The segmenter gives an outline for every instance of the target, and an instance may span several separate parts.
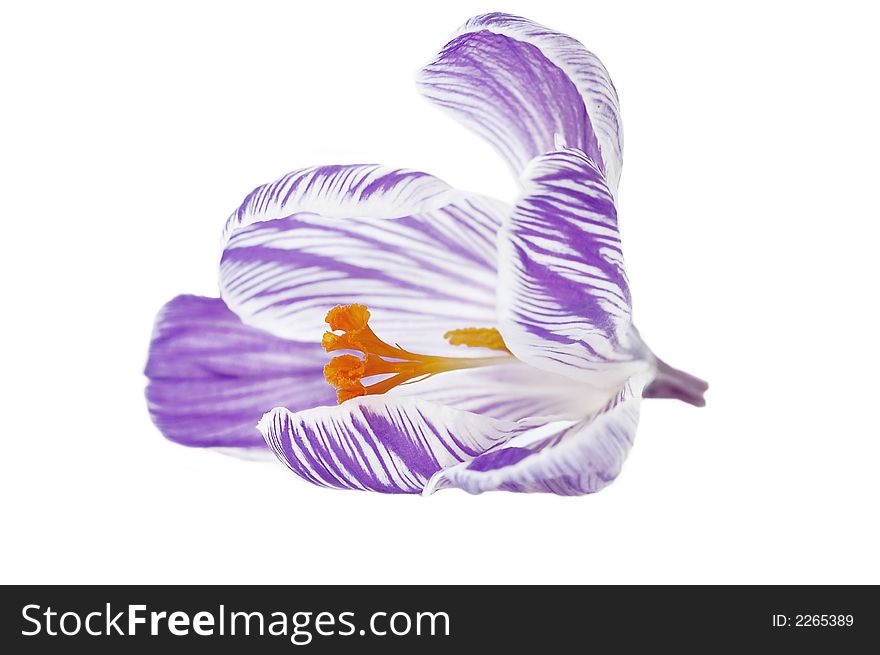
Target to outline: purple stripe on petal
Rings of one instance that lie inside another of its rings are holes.
[[[535,451],[529,449],[512,446],[508,447],[486,453],[469,463],[466,468],[471,471],[485,472],[510,466],[534,454]]]
[[[510,350],[527,364],[605,388],[614,388],[636,371],[649,367],[647,352],[632,325],[630,292],[624,268],[615,205],[601,172],[585,153],[573,148],[536,158],[522,175],[523,193],[499,234],[499,285],[498,298],[499,328]]]
[[[584,420],[562,425],[549,436],[533,437],[531,432],[526,432],[466,463],[447,468],[433,476],[423,493],[429,494],[440,489],[455,487],[474,494],[495,490],[525,493],[537,492],[561,495],[581,495],[599,491],[616,478],[633,443],[638,422],[639,404],[645,376],[627,382],[602,410]],[[539,429],[543,435],[550,425]]]
[[[176,297],[162,309],[157,317],[145,372],[149,380],[146,393],[150,414],[155,424],[168,439],[190,446],[264,447],[265,443],[255,426],[265,412],[281,403],[295,409],[335,403],[335,391],[324,381],[322,371],[327,356],[319,345],[287,341],[245,325],[218,299],[184,295]]]
[[[335,407],[325,407],[294,413],[278,407],[260,420],[259,428],[273,452],[297,475],[314,484],[333,488],[367,490],[388,493],[419,493],[431,476],[441,469],[470,460],[522,430],[517,424],[498,420],[411,398],[393,398],[385,396],[370,396],[352,400]]]
[[[526,19],[499,13],[491,13],[472,18],[421,73],[418,82],[420,90],[429,100],[453,113],[456,118],[488,140],[510,164],[518,174],[533,157],[555,150],[555,140],[558,136],[567,145],[585,151],[605,175],[611,189],[616,192],[622,161],[622,132],[617,94],[606,70],[598,58],[577,41]]]

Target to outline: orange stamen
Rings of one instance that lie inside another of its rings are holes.
[[[363,305],[335,306],[327,315],[326,320],[331,329],[344,333],[325,332],[322,338],[322,345],[326,351],[353,350],[363,353],[363,358],[348,354],[333,357],[324,369],[325,379],[336,388],[339,403],[358,396],[384,393],[401,384],[416,381],[447,371],[481,367],[514,361],[512,356],[469,358],[427,356],[410,352],[381,340],[368,325],[371,312]],[[443,336],[454,345],[478,346],[509,352],[496,329],[467,328],[448,332]],[[361,380],[375,376],[388,376],[366,387]]]

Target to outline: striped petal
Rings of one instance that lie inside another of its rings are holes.
[[[522,360],[534,366],[604,388],[616,388],[631,375],[647,366],[650,356],[632,326],[629,289],[623,262],[614,201],[599,169],[586,154],[573,148],[536,158],[522,175],[523,193],[512,213],[507,216],[499,236],[499,281],[498,300],[499,328],[509,349]]]
[[[325,407],[294,413],[282,408],[271,411],[260,421],[259,428],[273,452],[297,475],[317,485],[343,489],[369,490],[387,493],[420,493],[431,476],[441,469],[470,460],[519,431],[518,425],[412,398],[391,398],[384,395],[354,399],[336,407]]]
[[[372,312],[371,324],[377,332],[399,342],[404,348],[436,351],[449,349],[441,337],[445,331],[472,325],[491,326],[495,323],[496,233],[506,206],[488,198],[459,194],[432,176],[368,166],[328,167],[297,172],[253,192],[231,219],[221,265],[221,296],[245,323],[288,339],[319,342],[327,310],[338,304],[365,303]]]
[[[257,222],[283,218],[297,212],[310,212],[330,218],[345,218],[361,216],[379,218],[397,218],[438,209],[454,202],[461,195],[442,181],[426,173],[385,167],[378,165],[327,165],[300,169],[253,190],[227,221],[224,234],[227,238],[238,229]]]
[[[560,495],[581,495],[599,491],[616,478],[633,443],[638,421],[640,399],[644,381],[640,379],[627,382],[602,410],[585,420],[550,425],[524,433],[470,461],[442,470],[433,476],[423,493],[430,494],[440,489],[456,487],[475,494],[493,490],[554,493]]]
[[[318,345],[287,341],[243,324],[219,299],[193,296],[179,296],[163,307],[156,320],[145,373],[150,380],[146,392],[150,414],[155,424],[168,439],[188,446],[251,447],[265,449],[265,442],[255,426],[266,411],[281,404],[295,409],[335,403],[335,392],[323,379],[322,368],[327,356]]]
[[[492,13],[471,18],[430,64],[421,71],[418,80],[419,89],[429,100],[452,112],[457,119],[489,141],[518,174],[533,157],[555,150],[555,137],[559,136],[568,145],[585,151],[604,174],[611,192],[616,194],[622,163],[622,132],[617,94],[606,70],[598,58],[569,36],[552,31],[526,19],[499,13]]]

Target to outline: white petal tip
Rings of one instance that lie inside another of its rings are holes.
[[[432,495],[440,488],[440,484],[443,479],[444,470],[441,470],[432,475],[432,476],[423,489],[420,496],[426,497]]]
[[[266,438],[268,433],[269,427],[275,410],[271,410],[264,414],[256,425],[256,429],[260,432],[263,437]]]
[[[277,407],[265,413],[255,427],[259,431],[270,447],[272,446],[273,437],[275,436],[272,431],[273,425],[278,419],[279,416],[290,412],[285,408],[281,407]]]

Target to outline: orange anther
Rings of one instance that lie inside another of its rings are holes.
[[[464,328],[446,332],[443,337],[448,340],[451,345],[461,345],[475,347],[483,347],[498,350],[509,351],[499,331],[494,328]]]

